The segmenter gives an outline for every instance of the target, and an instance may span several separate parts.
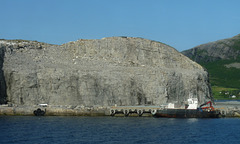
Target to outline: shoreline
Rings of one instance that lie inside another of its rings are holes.
[[[10,105],[4,104],[6,105],[0,105],[0,115],[13,116],[34,116],[33,112],[39,108],[42,110],[46,110],[46,112],[44,116],[111,116],[110,111],[111,107],[110,106],[106,107],[96,106],[89,107],[81,106],[70,106],[72,105],[66,106],[57,106],[49,105],[45,107],[40,106],[36,105],[30,106],[23,105],[19,106],[15,105]],[[215,102],[214,108],[220,110],[221,114],[222,114],[221,117],[240,117],[240,102],[236,101],[232,102],[227,101],[225,102]],[[144,114],[143,116],[151,117],[153,115],[149,114]],[[136,114],[132,114],[128,116],[139,116]],[[124,114],[119,114],[115,116],[124,116]]]
[[[34,110],[38,109],[39,108],[42,110],[46,110],[45,116],[105,116],[110,115],[109,111],[108,110],[107,112],[108,108],[92,108],[88,107],[80,108],[71,108],[71,106],[67,107],[55,106],[46,107],[32,106],[11,106],[11,107],[4,105],[0,105],[0,115],[7,115],[12,116],[16,115],[29,116],[34,116]]]

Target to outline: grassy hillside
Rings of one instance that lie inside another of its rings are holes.
[[[224,100],[222,99],[227,100],[225,99],[231,100],[240,99],[240,89],[233,88],[229,88],[214,86],[212,86],[212,93],[214,97],[215,100]],[[235,96],[237,97],[234,97]]]
[[[238,62],[240,63],[240,60],[236,61],[237,60],[218,60],[220,61],[216,61],[207,63],[199,63],[208,70],[211,84],[213,86],[217,86],[235,88],[239,88],[240,90],[240,69],[233,67],[227,68],[226,65],[229,64],[233,63]]]
[[[240,70],[239,68],[231,67],[227,68],[226,65],[233,63],[239,62],[240,64],[240,58],[237,59],[239,60],[221,60],[212,62],[204,63],[200,63],[201,65],[207,69],[209,73],[209,77],[212,88],[213,97],[216,99],[240,99],[240,94],[239,96],[240,88]],[[235,97],[237,98],[232,98],[233,95],[237,96]]]

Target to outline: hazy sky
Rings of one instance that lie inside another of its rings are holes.
[[[185,50],[204,43],[234,36],[240,33],[240,0],[0,0],[0,39],[18,39],[35,40],[55,44],[62,44],[70,41],[74,41],[80,39],[100,39],[104,37],[121,36],[140,37],[165,43],[175,48],[179,51]]]

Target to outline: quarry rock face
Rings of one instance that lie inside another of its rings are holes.
[[[200,102],[204,102],[208,99],[211,99],[211,92],[208,79],[208,73],[199,65],[183,55],[171,47],[159,42],[139,38],[123,37],[111,37],[94,40],[80,40],[60,45],[51,45],[34,41],[12,40],[0,40],[0,49],[1,59],[0,63],[1,69],[0,73],[1,87],[1,103],[7,102],[18,105],[35,105],[41,103],[52,105],[85,106],[111,106],[116,105],[121,106],[134,105],[160,105],[169,102],[175,102],[182,104],[190,96],[198,98]]]

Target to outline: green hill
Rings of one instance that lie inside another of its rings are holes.
[[[240,99],[240,93],[239,95],[240,89],[240,35],[238,35],[231,38],[217,41],[201,45],[198,46],[188,50],[182,52],[183,54],[205,67],[209,73],[210,82],[212,86],[213,92],[215,98],[228,98],[233,95],[236,95],[238,99],[239,97]]]

